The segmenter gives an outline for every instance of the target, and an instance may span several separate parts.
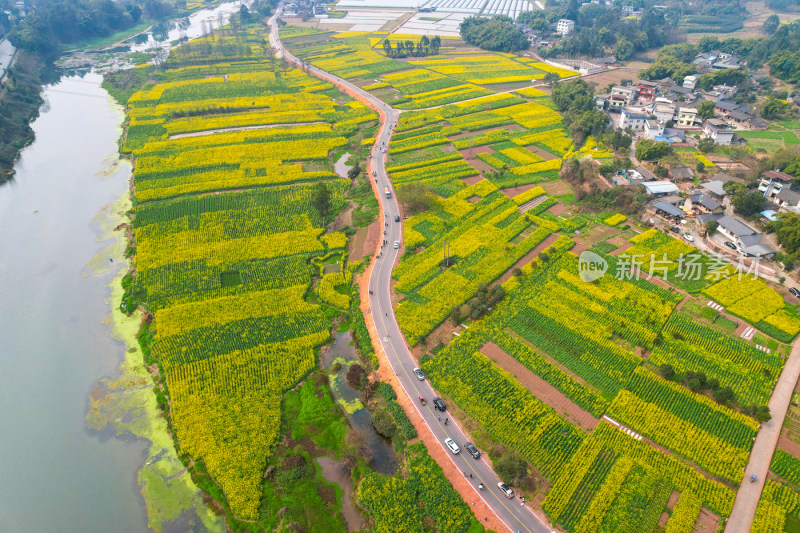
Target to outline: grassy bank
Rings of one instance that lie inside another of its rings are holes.
[[[43,62],[35,55],[20,49],[17,54],[14,64],[9,70],[6,78],[0,85],[0,184],[6,181],[13,175],[15,161],[21,149],[32,141],[35,136],[29,124],[37,117],[42,100],[40,93],[43,75]]]

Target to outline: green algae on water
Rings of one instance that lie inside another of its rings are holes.
[[[128,268],[122,268],[110,285],[111,296],[108,300],[111,311],[108,321],[112,336],[124,343],[127,348],[117,376],[99,380],[91,394],[89,408],[86,418],[87,426],[98,431],[110,430],[119,436],[130,435],[150,441],[146,460],[138,472],[137,479],[146,507],[149,528],[160,532],[164,525],[183,517],[209,531],[225,531],[224,519],[215,515],[204,503],[201,492],[193,483],[191,477],[177,455],[166,421],[157,403],[154,388],[153,373],[158,372],[157,367],[147,368],[137,338],[142,318],[139,310],[128,318],[119,308],[123,293],[121,281]],[[126,192],[119,200],[103,209],[105,216],[101,222],[106,240],[115,239],[121,244],[108,247],[113,252],[102,256],[129,266],[124,258],[126,218],[124,214],[131,206]],[[93,260],[84,271],[102,271],[102,261]]]

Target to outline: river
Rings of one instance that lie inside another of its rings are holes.
[[[123,263],[124,240],[114,226],[123,221],[130,164],[119,161],[117,144],[124,112],[101,87],[98,74],[69,78],[44,89],[44,106],[32,126],[37,139],[21,153],[13,180],[0,187],[0,327],[0,476],[4,488],[0,502],[0,531],[70,532],[75,531],[148,531],[148,519],[153,529],[218,529],[220,520],[198,514],[208,513],[174,453],[155,406],[155,400],[139,364],[131,364],[139,354],[119,340],[113,328],[125,322],[122,313],[112,314],[112,301],[119,298],[119,274]],[[164,491],[160,479],[174,480],[175,490]],[[122,382],[137,384],[123,392]],[[157,488],[162,490],[160,499],[151,497]],[[142,494],[149,494],[147,506]]]
[[[135,472],[142,460],[145,444],[101,437],[85,427],[88,395],[98,377],[112,374],[123,357],[125,346],[112,339],[104,322],[109,313],[109,285],[115,274],[115,268],[96,271],[86,266],[108,243],[97,242],[102,230],[94,219],[104,206],[117,200],[131,172],[128,164],[114,165],[123,110],[111,104],[107,93],[99,87],[99,75],[86,80],[70,78],[44,90],[45,106],[32,126],[37,139],[21,153],[14,179],[0,189],[0,353],[3,370],[0,374],[0,474],[5,490],[0,502],[0,530],[15,531],[146,531],[146,519],[136,485]]]

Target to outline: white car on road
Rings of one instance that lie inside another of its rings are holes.
[[[694,242],[694,238],[690,233],[689,235],[688,233],[683,235],[684,239],[688,242]]]
[[[510,499],[514,497],[514,493],[512,489],[508,487],[505,483],[501,482],[498,482],[497,485],[499,489],[503,492],[506,497]]]
[[[459,454],[461,450],[460,449],[453,439],[449,438],[447,438],[444,442],[448,449],[455,455]]]

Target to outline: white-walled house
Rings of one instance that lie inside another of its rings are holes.
[[[705,138],[710,138],[714,140],[715,144],[727,146],[732,143],[734,133],[726,122],[719,119],[708,119],[704,125],[702,135]]]

